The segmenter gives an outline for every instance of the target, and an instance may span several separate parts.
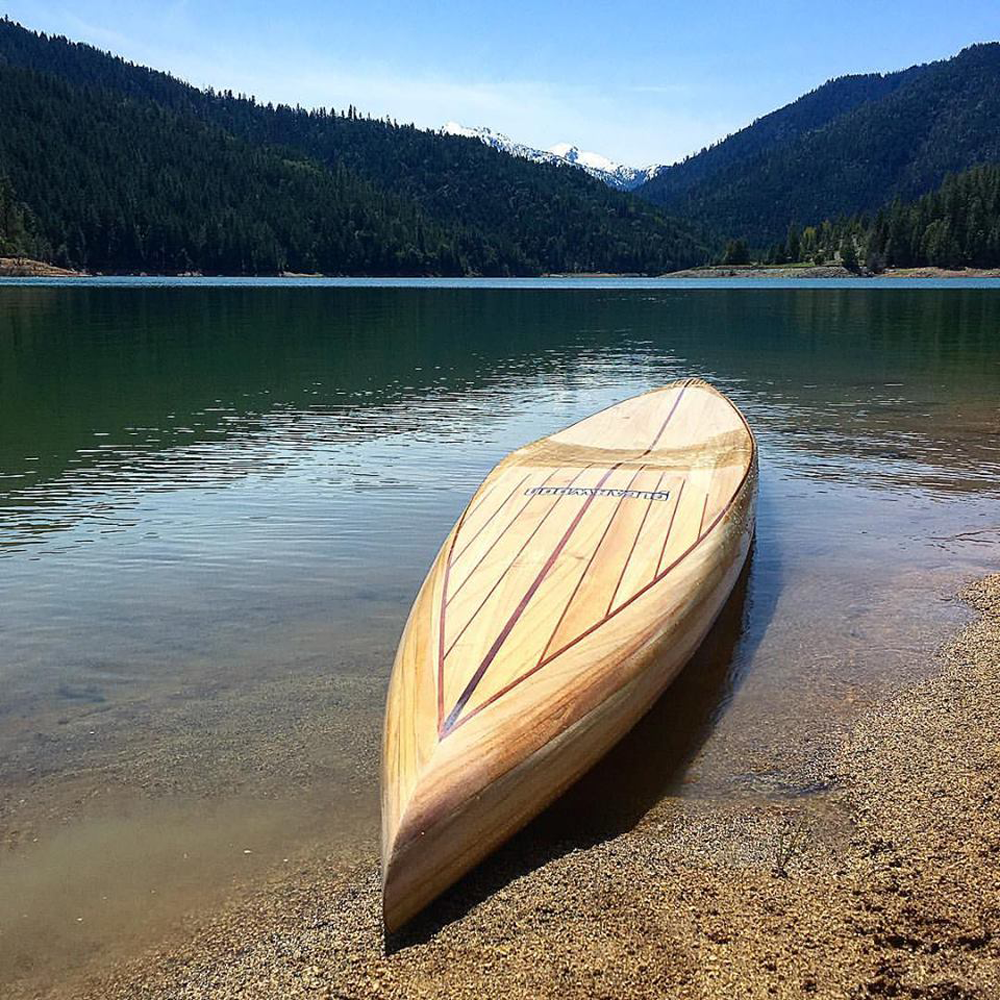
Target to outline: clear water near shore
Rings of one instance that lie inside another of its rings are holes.
[[[377,837],[376,771],[383,689],[404,616],[437,546],[484,474],[507,451],[610,403],[682,375],[703,375],[733,397],[759,435],[762,456],[758,538],[749,570],[704,649],[637,732],[538,827],[538,836],[594,838],[629,826],[663,795],[788,797],[824,793],[831,736],[885,690],[931,669],[933,650],[964,613],[951,597],[961,582],[995,567],[1000,541],[1000,290],[995,282],[887,283],[697,283],[558,279],[533,283],[114,280],[80,283],[27,280],[0,285],[0,837],[0,981],[54,981],[82,962],[133,950],[176,928],[184,913],[216,904],[299,851],[322,850],[347,862]]]

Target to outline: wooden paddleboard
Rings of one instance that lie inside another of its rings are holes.
[[[685,380],[625,401],[510,454],[487,477],[445,541],[412,607],[396,657],[387,701],[382,762],[383,911],[386,930],[395,930],[545,807],[602,756],[647,710],[694,652],[724,604],[746,559],[753,531],[757,476],[755,440],[744,418],[728,399],[702,380]]]

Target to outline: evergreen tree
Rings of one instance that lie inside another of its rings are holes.
[[[794,222],[789,225],[786,237],[786,258],[791,261],[800,261],[802,254],[802,244],[798,226]]]
[[[766,257],[768,263],[776,265],[784,264],[788,260],[784,243],[774,243]]]
[[[853,239],[850,235],[845,234],[839,249],[841,263],[844,268],[850,272],[855,273],[859,271],[859,263],[856,248]]]
[[[615,191],[581,171],[514,158],[470,139],[425,132],[363,115],[352,102],[341,116],[236,96],[231,91],[199,90],[168,76],[64,39],[36,34],[0,18],[0,173],[6,172],[38,252],[67,265],[105,271],[174,271],[195,269],[210,273],[274,273],[283,270],[353,274],[534,274],[557,271],[662,272],[705,261],[709,250],[690,224],[675,221],[632,195]]]
[[[728,241],[721,259],[721,264],[732,265],[746,265],[750,263],[750,255],[748,246],[746,241],[742,239]]]

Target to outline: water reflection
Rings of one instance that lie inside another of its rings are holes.
[[[782,432],[784,448],[872,462],[874,477],[930,471],[949,479],[995,473],[1000,297],[980,290],[895,292],[846,290],[670,291],[640,293],[607,290],[544,292],[383,289],[118,289],[13,287],[0,294],[0,487],[8,505],[32,506],[130,485],[142,490],[221,485],[247,473],[279,472],[315,448],[420,432],[464,443],[488,439],[490,418],[528,405],[543,412],[562,402],[569,417],[590,404],[585,395],[618,384],[620,394],[692,371],[713,377],[738,396],[760,425]],[[989,435],[951,434],[972,419]],[[58,492],[47,486],[65,478]]]
[[[385,680],[406,611],[437,547],[481,477],[507,451],[619,399],[682,375],[702,375],[733,396],[759,434],[762,460],[757,546],[752,563],[710,640],[655,712],[584,783],[518,841],[526,856],[626,829],[661,796],[788,795],[816,786],[833,727],[846,724],[884,688],[929,667],[931,652],[959,613],[941,598],[995,562],[998,545],[1000,296],[983,289],[691,289],[604,285],[579,288],[204,287],[0,287],[0,838],[16,852],[63,829],[60,853],[111,853],[131,829],[126,804],[136,799],[275,801],[301,839],[347,823],[334,804],[350,792],[359,844],[374,839],[376,763]],[[109,834],[72,836],[102,809]],[[60,919],[52,906],[28,920],[32,929]],[[48,893],[52,874],[37,870],[38,899]],[[113,920],[91,946],[106,947],[115,934]],[[71,940],[73,928],[53,928],[53,940]],[[17,876],[30,895],[31,866]]]

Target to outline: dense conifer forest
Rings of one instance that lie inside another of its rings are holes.
[[[18,201],[8,178],[0,173],[0,256],[21,255],[38,258],[49,256],[50,246],[36,235],[36,223],[22,203]]]
[[[849,270],[879,272],[888,268],[931,266],[949,269],[967,268],[1000,268],[1000,164],[987,164],[947,177],[939,188],[913,201],[895,200],[890,206],[875,213],[846,217],[807,227],[790,226],[785,240],[772,245],[763,257],[766,263],[843,263]],[[730,241],[721,259],[726,264],[749,264],[752,255],[745,240]]]
[[[685,161],[661,171],[634,195],[615,191],[576,169],[520,160],[469,138],[443,135],[363,115],[356,107],[307,109],[260,103],[254,97],[194,88],[170,76],[66,39],[34,33],[2,17],[0,34],[0,256],[23,255],[90,271],[249,274],[292,272],[389,275],[532,275],[547,272],[661,273],[714,258],[735,265],[757,257],[773,263],[843,261],[849,268],[1000,266],[1000,43],[973,45],[951,59],[894,73],[851,76],[832,81]]]
[[[695,220],[719,236],[745,238],[751,247],[763,247],[785,238],[790,223],[815,224],[825,219],[876,211],[898,198],[907,202],[939,186],[945,177],[985,162],[1000,162],[1000,43],[971,45],[953,58],[885,75],[849,76],[832,81],[683,162],[661,171],[637,192],[676,215]]]
[[[260,104],[252,97],[198,90],[173,78],[77,43],[32,32],[4,18],[0,23],[0,171],[3,176],[0,246],[72,267],[106,271],[189,271],[239,274],[290,271],[359,274],[524,274],[596,271],[658,273],[703,259],[708,249],[690,224],[676,222],[643,200],[610,189],[578,170],[517,160],[471,139],[436,134],[362,115],[355,108],[314,110]]]

